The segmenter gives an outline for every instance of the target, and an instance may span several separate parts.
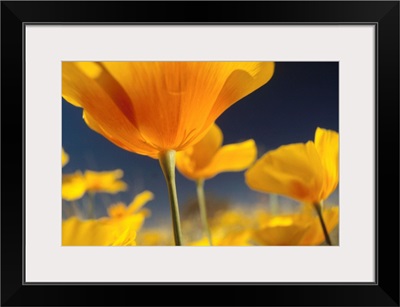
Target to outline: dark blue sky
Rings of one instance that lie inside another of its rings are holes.
[[[252,138],[257,142],[258,157],[267,151],[289,143],[304,142],[313,139],[316,127],[338,130],[339,95],[338,80],[338,72],[339,66],[337,62],[277,62],[274,75],[270,81],[262,87],[233,105],[218,118],[216,122],[224,132],[224,145]],[[97,195],[97,215],[105,215],[105,206],[117,201],[129,202],[135,194],[147,189],[155,193],[155,199],[148,204],[153,216],[148,220],[148,224],[154,224],[160,219],[169,219],[169,207],[167,190],[163,175],[157,160],[129,152],[117,147],[100,135],[88,128],[82,119],[82,110],[64,101],[62,101],[62,145],[70,157],[70,161],[63,169],[63,174],[86,169],[102,171],[120,168],[124,171],[124,179],[128,184],[129,190],[115,195],[101,194]],[[206,193],[235,202],[253,203],[261,199],[265,199],[265,195],[251,190],[245,185],[243,172],[237,173],[223,173],[207,181],[205,185]],[[182,211],[187,202],[195,196],[195,184],[177,173],[177,184],[179,203]]]

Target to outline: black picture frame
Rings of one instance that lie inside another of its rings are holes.
[[[1,306],[127,306],[131,305],[156,306],[321,306],[399,306],[399,1],[220,1],[191,1],[187,2],[171,1],[87,1],[2,1],[1,6],[1,191]],[[370,24],[376,27],[376,133],[375,137],[376,205],[376,283],[296,283],[189,283],[45,284],[25,284],[24,279],[24,218],[25,190],[24,69],[24,26],[29,23],[56,24],[73,23],[131,23],[186,24],[190,23],[239,24]]]

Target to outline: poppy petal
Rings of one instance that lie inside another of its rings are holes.
[[[76,172],[72,174],[63,174],[62,177],[62,198],[68,201],[73,201],[82,198],[86,191],[86,182],[85,182],[83,174],[79,171]]]
[[[111,171],[104,171],[100,172],[88,170],[85,171],[84,176],[86,183],[86,187],[88,191],[96,193],[100,192],[104,192],[114,194],[127,189],[127,184],[123,181],[119,179],[123,177],[123,170],[118,169]]]
[[[325,241],[325,237],[318,217],[315,216],[314,221],[312,226],[302,239],[299,245],[320,245]],[[339,221],[339,206],[332,206],[334,207],[327,208],[323,210],[323,216],[324,220],[328,233],[331,233],[336,226],[338,225]]]
[[[62,149],[62,166],[65,166],[69,161],[69,155],[65,152],[63,148]]]
[[[315,133],[315,146],[320,156],[325,172],[325,188],[321,197],[322,200],[326,199],[336,188],[338,184],[339,178],[339,136],[337,132],[330,130],[323,129],[318,127]]]
[[[134,117],[131,108],[131,104],[127,102],[127,98],[120,100],[125,103],[116,103],[113,99],[115,95],[113,92],[118,90],[111,86],[111,90],[104,84],[96,79],[93,79],[94,74],[91,69],[81,70],[88,65],[79,62],[63,62],[63,77],[62,92],[64,99],[73,104],[85,108],[86,122],[91,124],[92,129],[100,133],[107,138],[113,135],[114,143],[116,139],[131,151],[145,151],[153,147],[145,141],[136,128],[134,122]],[[113,80],[110,76],[107,80]],[[121,93],[120,97],[125,97]],[[117,82],[108,82],[113,84]],[[98,66],[100,70],[102,66]]]
[[[204,130],[208,129],[215,120],[224,110],[237,101],[269,81],[273,72],[273,64],[256,62],[123,62],[102,62],[109,72],[121,85],[134,103],[134,111],[137,125],[143,138],[161,150],[173,149],[180,150],[197,142],[204,134]],[[185,142],[188,138],[191,142]]]
[[[323,175],[321,172],[322,165],[317,150],[311,141],[305,144],[300,143],[282,146],[275,150],[268,152],[257,161],[245,174],[246,183],[252,189],[268,193],[283,195],[301,201],[311,203],[320,201],[319,197],[323,184]]]
[[[127,210],[129,214],[132,214],[139,211],[140,209],[150,201],[154,199],[154,195],[152,192],[148,191],[145,191],[135,196],[133,200],[130,205],[129,205]]]
[[[220,148],[222,144],[223,140],[223,135],[221,129],[214,123],[205,136],[195,145],[177,153],[176,158],[176,165],[179,171],[185,175],[190,178],[190,174],[196,172],[196,170],[204,168],[211,161],[213,157]]]
[[[232,172],[245,170],[247,168],[254,162],[257,157],[257,148],[254,140],[248,140],[244,142],[226,145],[221,147],[210,162],[205,168],[199,170],[195,173],[197,178],[202,179],[208,179],[213,177],[220,173],[225,172]]]
[[[275,68],[275,62],[233,62],[225,68],[230,71],[231,71],[213,106],[209,120],[214,121],[228,108],[234,103],[253,92],[269,81],[273,76]]]

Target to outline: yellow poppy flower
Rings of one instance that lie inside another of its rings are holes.
[[[69,201],[73,201],[82,198],[86,191],[86,184],[83,175],[80,171],[76,171],[75,173],[71,174],[62,174],[62,199]],[[69,160],[69,156],[62,147],[62,166],[66,165]]]
[[[132,225],[123,229],[116,225],[103,220],[81,220],[76,217],[72,217],[62,222],[62,246],[114,246],[118,245],[129,246],[136,245],[135,239],[136,233]]]
[[[226,229],[246,229],[252,227],[253,222],[250,214],[238,209],[232,209],[228,210],[225,210],[215,215],[211,221],[211,226],[214,228],[220,228],[222,227]]]
[[[220,128],[214,123],[206,135],[197,143],[193,146],[176,153],[176,167],[182,174],[188,178],[196,181],[199,207],[204,230],[207,234],[210,246],[212,243],[212,239],[211,232],[208,225],[204,192],[204,180],[211,178],[222,172],[227,172],[242,171],[251,165],[257,157],[257,149],[254,140],[248,140],[244,142],[222,146],[223,140],[223,134]]]
[[[254,222],[250,216],[241,210],[232,210],[223,211],[215,215],[210,221],[210,229],[212,233],[212,242],[214,246],[251,246],[252,230],[254,226]],[[192,246],[205,246],[209,245],[209,239],[205,236],[199,240],[195,241],[190,244]]]
[[[251,246],[251,230],[230,230],[232,231],[220,232],[213,235],[213,245],[216,246]],[[209,242],[207,237],[204,237],[199,240],[191,243],[190,246],[209,246]]]
[[[103,192],[110,193],[114,194],[121,191],[125,191],[127,188],[127,184],[119,179],[123,177],[123,171],[119,169],[111,171],[106,171],[98,172],[94,171],[86,170],[84,174],[84,178],[86,182],[86,188],[88,192],[95,193]]]
[[[223,134],[220,128],[214,123],[208,133],[195,145],[177,153],[176,158],[176,167],[183,175],[192,180],[207,179],[211,178],[222,172],[242,171],[251,165],[257,157],[257,148],[254,140],[249,140],[239,143],[222,146],[223,138]]]
[[[135,239],[138,231],[142,226],[145,219],[151,212],[142,208],[147,202],[153,199],[153,194],[148,191],[144,191],[136,196],[128,207],[121,203],[111,206],[108,210],[109,217],[100,218],[100,219],[81,220],[75,216],[63,221],[62,226],[62,237],[63,245],[82,246],[128,246],[136,245]]]
[[[198,142],[206,133],[216,119],[230,106],[268,82],[274,73],[274,62],[62,62],[62,96],[70,103],[84,109],[84,118],[88,126],[121,148],[158,159],[159,154],[168,150],[183,150]]]
[[[169,246],[173,245],[173,238],[166,229],[160,228],[152,228],[148,229],[142,229],[137,235],[136,241],[138,246]]]
[[[320,223],[319,218],[308,211],[299,213],[279,215],[275,215],[264,212],[259,212],[257,216],[259,225],[253,233],[252,238],[257,244],[275,246],[288,246],[319,245],[323,243],[325,239]],[[331,233],[338,223],[338,206],[323,209],[323,215],[328,233]]]
[[[84,108],[83,117],[89,127],[123,149],[158,159],[167,183],[176,245],[182,244],[178,203],[175,180],[175,153],[197,143],[207,132],[215,120],[230,106],[268,82],[274,73],[274,62],[62,62],[62,97],[73,105]]]
[[[65,166],[69,161],[69,155],[65,152],[63,148],[62,149],[62,166]]]
[[[275,150],[269,151],[263,156],[251,167],[246,171],[245,176],[247,185],[252,189],[264,192],[283,195],[297,200],[303,202],[313,204],[320,204],[323,200],[327,199],[336,188],[338,184],[339,176],[339,137],[338,133],[334,131],[317,128],[315,134],[315,139],[306,143],[300,143],[282,146]]]
[[[143,209],[143,206],[153,199],[154,195],[149,191],[145,191],[135,196],[131,203],[127,206],[123,203],[119,203],[112,205],[107,209],[108,217],[100,219],[108,223],[114,224],[122,229],[126,229],[132,227],[136,232],[142,227],[145,220],[150,214],[150,210],[146,209]]]
[[[319,217],[314,217],[313,223],[311,229],[307,232],[306,232],[301,241],[299,245],[321,245],[324,241],[324,234],[320,224]],[[326,228],[328,233],[331,234],[332,232],[337,226],[339,222],[339,207],[337,206],[328,208],[324,208],[322,213],[323,215],[323,219],[325,222]]]
[[[69,174],[63,174],[62,177],[62,198],[65,200],[69,201],[73,201],[82,198],[86,191],[86,182],[83,175],[80,171],[76,171],[75,173]]]

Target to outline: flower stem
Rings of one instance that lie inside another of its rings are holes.
[[[89,220],[90,219],[95,219],[94,204],[94,197],[95,197],[93,192],[89,192],[88,194],[89,198],[88,203],[88,212],[87,212]]]
[[[180,221],[179,210],[177,195],[175,179],[175,153],[174,149],[159,153],[159,161],[166,180],[168,191],[171,211],[175,243],[178,246],[182,245],[182,237]]]
[[[203,227],[203,228],[207,235],[210,246],[212,246],[212,240],[211,233],[207,218],[207,214],[206,207],[204,189],[204,179],[200,179],[196,181],[197,193],[198,201],[200,212],[201,220]]]
[[[80,215],[82,215],[78,207],[76,200],[72,200],[74,201],[71,201],[71,205],[73,214],[74,215],[80,218],[82,218],[82,216]]]
[[[317,213],[321,224],[325,239],[328,245],[332,246],[332,243],[330,239],[330,237],[327,230],[323,217],[322,210],[322,204],[320,203],[316,203],[315,202],[314,207]]]

